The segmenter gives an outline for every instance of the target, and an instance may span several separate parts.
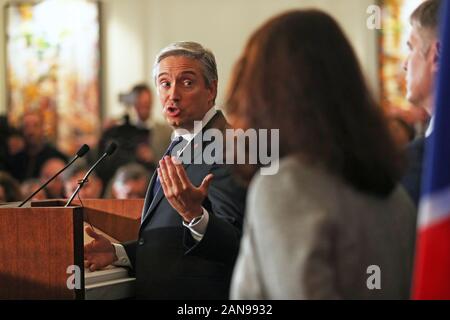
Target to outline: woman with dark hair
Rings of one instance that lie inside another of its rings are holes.
[[[260,129],[279,129],[280,137],[279,146],[280,158],[278,174],[270,176],[257,175],[250,184],[245,230],[233,278],[231,294],[232,298],[283,299],[335,299],[408,298],[413,257],[415,226],[415,210],[405,192],[397,186],[403,163],[401,155],[390,134],[384,115],[371,96],[351,45],[336,22],[325,13],[314,10],[288,12],[270,20],[253,34],[236,66],[229,90],[227,107],[232,119],[239,119],[240,127]]]

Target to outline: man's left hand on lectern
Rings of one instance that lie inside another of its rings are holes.
[[[102,235],[97,233],[90,227],[86,227],[85,232],[95,240],[89,243],[84,246],[84,264],[85,268],[89,268],[90,271],[94,271],[105,268],[112,263],[117,260],[115,249],[111,242],[107,238]]]

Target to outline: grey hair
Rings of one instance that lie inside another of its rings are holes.
[[[417,22],[421,28],[428,29],[433,32],[434,36],[438,37],[439,30],[440,14],[440,9],[442,5],[441,0],[427,0],[417,7],[411,15],[410,20],[411,24]]]
[[[207,87],[210,87],[213,82],[218,80],[217,67],[216,63],[215,58],[212,52],[196,42],[181,41],[170,44],[161,50],[157,56],[153,68],[153,78],[156,84],[157,77],[158,75],[160,62],[165,58],[172,56],[183,56],[191,58],[197,60],[201,63],[203,71],[203,76]]]
[[[113,180],[115,184],[116,183],[125,183],[130,180],[137,180],[143,178],[149,179],[148,178],[149,172],[147,171],[145,167],[137,163],[129,163],[118,168]]]

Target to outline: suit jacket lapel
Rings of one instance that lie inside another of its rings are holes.
[[[222,113],[219,109],[216,113],[200,132],[189,144],[186,148],[191,148],[191,157],[190,162],[183,164],[184,168],[186,169],[192,164],[194,164],[195,159],[200,156],[205,148],[212,141],[203,141],[203,135],[205,131],[212,128],[217,129],[224,132],[228,125],[225,118]],[[226,143],[225,138],[222,143]]]
[[[151,191],[155,182],[157,176],[157,172],[155,171],[147,190],[142,216],[141,225],[148,219],[150,219],[156,207],[164,196],[164,192],[161,186],[152,200]],[[191,148],[191,152],[192,154],[190,163],[182,164],[186,170],[202,152],[206,145],[204,141],[196,141],[196,137],[191,141],[190,141],[186,148]],[[223,115],[219,110],[201,131],[199,134],[202,136],[204,131],[210,128],[216,128],[220,130],[224,130],[227,125],[226,121]]]
[[[157,176],[157,171],[155,171],[151,179],[148,187],[147,190],[144,203],[142,214],[141,223],[142,224],[148,215],[151,205],[154,201],[153,202],[154,199],[151,194],[152,192],[153,186],[155,183]]]

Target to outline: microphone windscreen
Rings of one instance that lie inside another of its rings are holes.
[[[105,152],[108,156],[114,153],[117,147],[117,144],[115,142],[111,142],[111,143],[107,148]]]
[[[77,153],[76,153],[78,157],[83,157],[90,149],[88,145],[86,144],[84,144],[78,151]]]

